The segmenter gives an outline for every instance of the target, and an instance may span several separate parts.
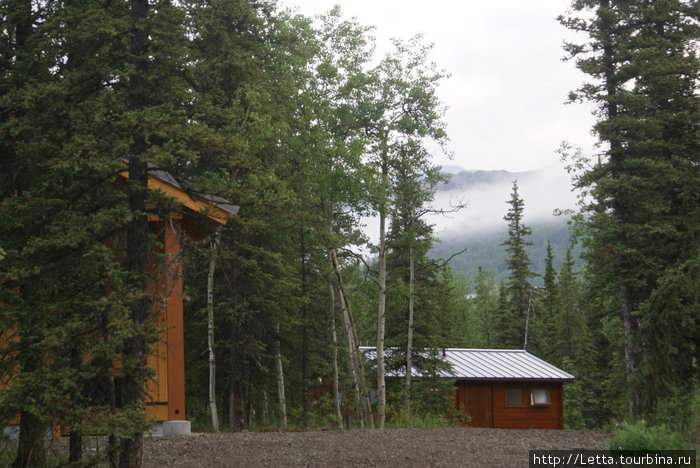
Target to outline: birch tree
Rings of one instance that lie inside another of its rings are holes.
[[[218,413],[216,399],[216,362],[215,343],[214,336],[215,332],[214,309],[214,277],[217,253],[218,253],[221,235],[221,228],[217,227],[216,231],[210,243],[210,253],[209,266],[207,280],[207,340],[209,371],[209,405],[211,416],[212,428],[215,432],[219,432]]]
[[[372,193],[374,207],[379,219],[379,227],[377,251],[378,257],[378,272],[377,349],[378,427],[383,429],[386,415],[386,394],[384,349],[386,317],[387,271],[386,257],[388,252],[387,237],[387,222],[395,197],[395,174],[398,167],[409,158],[417,158],[412,162],[420,167],[420,158],[428,157],[423,145],[431,141],[443,146],[448,142],[443,119],[444,109],[437,96],[437,85],[448,75],[428,59],[432,45],[424,45],[420,34],[406,42],[394,40],[394,51],[386,56],[377,68],[377,88],[375,96],[372,124],[368,129],[373,141],[368,163],[375,171],[375,187]]]

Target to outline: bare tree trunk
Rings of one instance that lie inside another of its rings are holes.
[[[216,401],[216,362],[214,346],[214,312],[213,308],[214,298],[213,294],[214,282],[214,276],[217,254],[220,242],[221,231],[221,227],[217,227],[214,237],[211,243],[211,247],[208,276],[207,279],[207,335],[209,366],[209,406],[211,415],[212,427],[215,432],[219,431],[218,413]]]
[[[268,422],[269,411],[269,407],[268,396],[267,391],[263,389],[262,393],[263,399],[262,418],[263,426],[267,428],[269,421]]]
[[[70,432],[69,437],[69,463],[74,463],[79,466],[83,456],[83,440],[82,431],[74,427]],[[74,349],[69,352],[69,359],[71,371],[78,375],[82,359],[82,357],[79,351]],[[72,396],[76,400],[79,398],[77,394]]]
[[[308,334],[307,329],[308,311],[308,307],[305,302],[302,305],[301,336],[301,357],[300,355],[301,379],[300,393],[302,408],[302,425],[306,430],[308,427],[308,414],[309,412],[307,395],[308,387]],[[303,229],[300,234],[301,278],[301,297],[305,298],[307,294],[307,281],[306,248],[305,235]]]
[[[357,374],[357,378],[363,398],[364,405],[362,406],[365,418],[366,418],[370,427],[374,427],[369,390],[366,379],[363,362],[359,347],[359,341],[354,320],[340,270],[335,251],[331,249],[332,262],[338,284],[340,299],[345,318],[348,324],[348,334],[350,335],[351,349],[350,348],[351,359],[356,369]]]
[[[333,271],[336,279],[343,320],[343,326],[345,334],[348,348],[350,368],[355,392],[355,399],[356,407],[361,408],[360,415],[360,426],[364,428],[364,420],[366,419],[372,428],[373,426],[371,400],[366,380],[362,358],[359,347],[359,341],[350,305],[344,285],[335,249],[329,246],[327,253]],[[331,200],[326,200],[326,222],[329,235],[333,236],[333,226],[332,221],[333,213]],[[364,403],[359,403],[361,399]],[[360,391],[362,395],[360,399]]]
[[[332,284],[329,284],[329,311],[331,332],[332,348],[332,371],[333,377],[332,386],[334,409],[339,429],[343,430],[343,424],[342,415],[340,407],[338,368],[337,361],[338,347],[335,320],[335,302],[334,289]]]
[[[384,354],[385,320],[386,290],[386,216],[384,209],[380,209],[379,263],[378,282],[378,301],[377,344],[376,350],[377,356],[377,386],[378,393],[377,416],[377,425],[379,429],[383,429],[385,420],[386,392],[385,381]]]
[[[130,285],[135,291],[137,295],[130,305],[130,317],[136,329],[134,336],[124,341],[124,362],[131,361],[130,369],[125,368],[122,389],[122,408],[136,409],[142,412],[144,408],[144,385],[146,381],[147,351],[143,328],[149,317],[151,309],[151,302],[148,296],[148,259],[150,252],[150,231],[146,209],[148,173],[147,163],[142,159],[148,148],[148,143],[142,129],[134,132],[129,149],[129,178],[126,191],[129,210],[134,217],[126,229],[126,245],[125,266],[131,277]],[[130,0],[130,22],[131,29],[129,49],[134,70],[129,76],[127,87],[129,98],[129,111],[136,111],[143,109],[149,94],[149,84],[146,78],[150,64],[147,60],[149,33],[147,23],[149,12],[149,0]],[[136,430],[127,437],[121,438],[119,464],[123,468],[138,468],[142,467],[143,432]]]
[[[409,414],[411,407],[412,363],[413,340],[414,322],[414,301],[415,279],[415,263],[413,247],[410,247],[409,252],[410,259],[409,262],[409,312],[407,337],[405,387],[405,397],[404,408]]]
[[[234,432],[240,429],[236,421],[236,409],[235,409],[237,401],[236,394],[235,385],[238,379],[238,375],[236,361],[235,347],[233,343],[234,337],[236,336],[235,325],[232,323],[230,339],[232,343],[229,343],[229,378],[228,401],[228,420],[229,432]]]
[[[229,432],[233,432],[236,430],[235,417],[235,390],[233,384],[233,380],[230,384],[228,398],[228,418]]]
[[[45,440],[45,434],[48,428],[38,415],[23,408],[19,415],[19,437],[16,456],[12,466],[16,468],[23,468],[33,466],[40,466],[44,464],[46,455]],[[21,373],[30,375],[42,366],[41,354],[32,352],[38,340],[39,335],[33,326],[29,330],[25,330],[26,324],[20,328],[19,332],[22,349],[18,354]],[[30,280],[20,287],[20,293],[26,301],[36,292],[35,282]]]
[[[20,435],[16,458],[12,467],[19,468],[23,468],[33,466],[40,466],[44,464],[45,449],[44,438],[47,428],[37,416],[27,411],[20,411],[20,418],[19,425]]]
[[[359,411],[359,419],[360,427],[364,427],[364,421],[363,417],[364,411],[362,404],[362,395],[360,390],[359,377],[359,370],[355,359],[354,352],[355,347],[353,335],[350,329],[351,327],[344,301],[342,292],[339,287],[338,294],[341,298],[341,305],[343,330],[346,338],[346,346],[348,354],[348,363],[353,387],[354,405],[357,411]]]
[[[280,348],[279,338],[276,338],[276,356],[275,363],[277,380],[278,394],[280,417],[280,425],[282,429],[287,429],[287,419],[286,404],[284,384],[284,378],[281,353]],[[279,337],[279,322],[276,325],[276,333]]]

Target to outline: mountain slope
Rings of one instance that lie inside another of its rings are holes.
[[[568,177],[561,168],[547,168],[542,170],[516,173],[505,171],[464,171],[451,175],[450,181],[437,187],[434,206],[443,209],[459,200],[467,205],[463,210],[447,218],[435,216],[430,220],[436,225],[436,235],[440,240],[430,254],[437,258],[446,258],[463,249],[468,249],[451,260],[450,264],[455,270],[462,271],[470,278],[474,276],[479,266],[491,272],[500,280],[507,277],[505,252],[501,243],[507,238],[507,226],[503,219],[509,207],[507,201],[510,197],[513,181],[518,180],[519,192],[525,203],[525,223],[533,229],[529,241],[533,243],[528,250],[534,271],[540,274],[544,273],[547,240],[551,241],[555,260],[554,265],[558,272],[564,258],[570,237],[566,217],[552,215],[555,209],[575,209],[576,198],[571,189]],[[574,254],[577,259],[580,249],[576,249]],[[541,285],[541,277],[534,282]]]

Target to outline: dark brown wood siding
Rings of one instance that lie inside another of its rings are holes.
[[[472,419],[466,425],[474,427],[514,428],[521,429],[563,429],[563,395],[561,382],[519,382],[515,383],[501,382],[476,382],[458,381],[455,401],[456,407]],[[532,406],[530,395],[532,389],[548,389],[550,404],[546,406]],[[523,405],[508,405],[506,399],[506,388],[520,388],[523,393]]]
[[[475,383],[467,384],[464,382],[457,385],[457,400],[458,404],[457,408],[471,419],[463,424],[472,427],[493,427],[492,394],[491,384],[487,383]]]

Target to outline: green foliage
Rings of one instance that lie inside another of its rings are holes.
[[[453,258],[450,263],[454,270],[464,273],[469,281],[477,275],[479,267],[493,275],[498,283],[508,277],[509,272],[506,261],[506,255],[501,244],[507,236],[506,227],[502,229],[464,238],[459,237],[440,239],[431,250],[430,257],[439,258],[446,257],[465,248],[468,251]],[[531,267],[538,276],[531,279],[533,285],[539,287],[543,286],[543,277],[546,267],[546,246],[549,241],[552,245],[552,251],[554,258],[554,269],[559,270],[564,260],[571,236],[570,228],[564,218],[547,221],[534,220],[531,224],[532,234],[528,237],[532,245],[526,247],[526,251],[532,262]],[[584,263],[580,257],[581,245],[577,244],[573,246],[572,256],[579,266]]]
[[[595,162],[576,156],[573,165],[575,186],[583,190],[581,221],[585,229],[584,250],[593,280],[589,285],[611,298],[617,296],[618,310],[610,313],[623,316],[622,328],[628,410],[631,414],[648,413],[673,389],[682,389],[697,382],[697,367],[688,366],[693,352],[683,351],[697,346],[697,300],[684,284],[690,276],[678,273],[693,264],[698,251],[697,221],[698,207],[696,192],[700,149],[696,125],[700,116],[697,75],[700,68],[695,42],[699,30],[697,5],[690,1],[675,0],[668,2],[573,2],[570,16],[559,19],[567,27],[589,34],[585,44],[566,44],[567,51],[590,80],[571,96],[572,100],[586,100],[599,106],[600,113],[594,129],[605,149]],[[678,328],[682,322],[691,328]]]
[[[415,410],[408,412],[400,408],[395,412],[389,411],[387,418],[386,429],[400,429],[411,428],[424,429],[444,427],[459,427],[459,420],[456,415],[451,415],[449,409],[438,413],[433,412],[423,413],[419,413]]]
[[[402,379],[392,379],[388,382],[390,398],[387,413],[387,428],[419,428],[456,427],[460,426],[460,417],[464,416],[454,408],[453,401],[455,388],[453,380],[436,377],[428,377],[413,380],[411,411],[407,411],[403,406]]]
[[[427,60],[431,49],[420,36],[395,44],[394,52],[374,62],[371,28],[343,18],[339,7],[315,21],[278,12],[273,1],[151,3],[143,0],[53,2],[0,0],[3,32],[0,36],[0,251],[1,415],[20,415],[25,423],[17,457],[29,461],[27,449],[53,421],[64,422],[76,436],[98,432],[112,438],[87,464],[114,455],[119,437],[128,442],[143,431],[143,388],[150,375],[143,358],[157,331],[149,325],[148,256],[157,241],[148,220],[180,209],[161,193],[145,190],[149,166],[167,170],[185,187],[193,186],[241,205],[240,213],[225,228],[214,287],[218,404],[233,429],[273,427],[281,421],[275,362],[283,363],[289,424],[300,428],[337,426],[331,394],[309,401],[309,386],[330,380],[331,285],[339,285],[329,266],[329,252],[337,252],[362,345],[377,342],[377,264],[360,266],[352,252],[365,243],[359,219],[379,211],[390,223],[387,240],[386,343],[398,350],[388,364],[398,370],[405,368],[411,302],[414,310],[412,356],[425,377],[413,380],[411,412],[403,411],[404,385],[398,378],[390,384],[388,426],[405,427],[455,425],[451,382],[436,378],[438,359],[423,356],[441,346],[522,347],[526,316],[530,312],[530,349],[575,375],[578,381],[565,386],[566,427],[598,427],[625,414],[625,388],[635,387],[652,426],[631,425],[618,435],[620,447],[676,443],[662,438],[663,429],[698,434],[697,351],[700,330],[697,184],[698,58],[692,51],[697,34],[697,13],[688,2],[574,2],[571,18],[562,22],[590,33],[590,47],[567,47],[591,81],[574,96],[599,103],[602,117],[595,130],[606,148],[598,161],[576,176],[576,185],[588,193],[577,221],[588,265],[576,270],[577,255],[564,226],[523,226],[524,203],[513,186],[504,253],[475,240],[467,257],[477,263],[466,279],[433,259],[462,249],[447,243],[434,249],[434,229],[422,218],[441,176],[432,165],[425,141],[447,143],[443,106],[437,98],[437,87],[448,74]],[[208,257],[190,242],[184,260],[188,416],[199,427],[208,427],[205,290]],[[350,368],[341,321],[336,319],[341,387],[351,389]],[[633,331],[625,338],[621,315],[620,285],[630,290]],[[634,340],[635,370],[626,376],[624,345]],[[129,397],[119,413],[115,407],[117,384]],[[119,179],[127,159],[130,182]],[[0,449],[1,464],[14,456]]]
[[[694,448],[693,445],[686,440],[681,433],[674,431],[665,425],[660,425],[650,426],[643,419],[633,423],[623,423],[620,428],[615,430],[612,437],[608,442],[608,447],[610,451],[614,453],[624,450],[653,451],[651,450],[690,450]]]
[[[511,196],[509,201],[510,207],[504,218],[508,226],[508,238],[502,243],[507,255],[506,262],[508,266],[509,276],[505,286],[504,297],[506,301],[499,304],[499,308],[495,318],[495,346],[500,348],[519,349],[528,342],[530,317],[533,309],[534,290],[529,280],[537,275],[530,268],[531,263],[525,247],[532,244],[525,238],[532,233],[531,228],[522,223],[524,211],[524,200],[519,196],[517,181],[514,181]]]

